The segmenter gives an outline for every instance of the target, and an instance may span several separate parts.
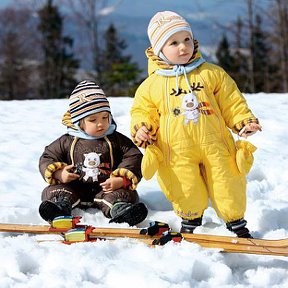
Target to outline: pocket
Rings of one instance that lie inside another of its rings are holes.
[[[255,152],[257,148],[254,145],[247,141],[242,140],[238,140],[237,142],[236,140],[236,147],[237,151],[236,152],[236,163],[239,171],[243,174],[248,174],[251,169],[252,165],[253,165],[254,159],[253,153]]]

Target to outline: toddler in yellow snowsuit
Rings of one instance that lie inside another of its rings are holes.
[[[235,83],[223,69],[216,65],[205,62],[200,53],[197,40],[194,39],[190,26],[184,18],[172,11],[163,11],[156,14],[151,20],[148,27],[148,35],[152,46],[146,50],[149,77],[143,81],[137,90],[131,110],[131,126],[132,138],[137,145],[146,149],[142,164],[142,171],[144,178],[150,179],[157,170],[157,178],[160,186],[168,200],[172,201],[174,212],[182,218],[181,232],[192,233],[195,228],[202,224],[202,217],[210,199],[217,213],[226,223],[228,229],[234,232],[240,237],[251,237],[244,218],[246,207],[246,176],[253,162],[253,153],[256,148],[249,142],[240,140],[235,143],[230,130],[244,138],[262,129]]]

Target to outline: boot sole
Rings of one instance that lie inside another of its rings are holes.
[[[127,223],[131,226],[133,226],[143,221],[147,217],[148,211],[147,207],[142,203],[137,203],[132,206],[121,215],[120,215],[116,218],[113,219],[108,222],[111,223]]]

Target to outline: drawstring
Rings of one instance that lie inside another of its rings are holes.
[[[159,69],[154,72],[158,75],[164,76],[173,77],[175,76],[176,80],[176,86],[177,94],[179,91],[179,75],[185,74],[184,75],[185,79],[191,93],[191,87],[188,78],[187,73],[189,73],[198,67],[205,62],[205,59],[201,57],[191,63],[187,65],[183,66],[184,65],[174,65],[172,69]]]
[[[189,88],[189,92],[193,92],[191,90],[191,86],[188,79],[186,70],[185,66],[181,65],[177,65],[173,66],[173,71],[175,72],[176,80],[176,90],[178,94],[179,90],[179,75],[185,74],[184,75],[185,79],[188,87]]]
[[[176,79],[176,91],[177,95],[179,91],[179,84],[178,77],[179,79],[179,74],[178,70],[175,71]],[[174,67],[175,67],[174,65],[173,69],[174,71]],[[177,69],[177,66],[176,67]]]

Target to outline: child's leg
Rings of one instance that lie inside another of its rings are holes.
[[[252,238],[249,232],[249,230],[245,227],[247,222],[243,219],[246,208],[246,179],[245,175],[240,173],[236,165],[235,157],[233,155],[229,154],[226,147],[222,145],[223,153],[221,153],[221,144],[217,145],[218,155],[214,154],[206,155],[205,168],[207,183],[210,196],[212,203],[219,217],[221,217],[226,223],[227,229],[237,234],[238,237]]]
[[[205,171],[205,177],[207,182],[210,199],[219,217],[221,217],[226,222],[231,222],[243,218],[246,208],[246,177],[238,171],[234,156],[229,154],[226,147],[222,147],[217,144],[218,153],[212,153],[207,155],[204,163]]]
[[[202,225],[202,217],[201,217],[191,220],[183,219],[181,222],[181,226],[180,233],[189,233],[193,234],[194,231],[197,227]]]
[[[161,188],[167,198],[172,203],[174,212],[183,219],[183,226],[191,225],[191,229],[201,225],[200,217],[201,219],[204,212],[208,205],[208,195],[206,185],[202,175],[201,167],[194,160],[187,157],[181,161],[187,161],[187,165],[179,166],[180,160],[179,158],[179,162],[175,161],[175,165],[172,167],[168,166],[162,167],[158,170],[158,181]]]
[[[171,151],[171,165],[160,166],[158,170],[158,182],[167,199],[172,203],[174,212],[180,217],[182,218],[181,227],[181,233],[193,233],[194,229],[202,224],[202,217],[205,210],[208,206],[208,194],[206,184],[202,175],[201,156],[200,150],[195,146],[190,146],[188,142],[188,147],[183,147],[175,152]]]
[[[226,226],[228,230],[235,233],[238,237],[243,238],[253,238],[250,233],[248,229],[245,227],[247,223],[247,221],[243,219],[240,219],[235,221],[226,223]]]
[[[79,203],[79,199],[75,191],[68,185],[62,184],[57,185],[50,185],[45,188],[42,193],[42,202],[39,207],[39,212],[42,218],[47,221],[50,222],[56,217],[60,216],[64,216],[71,215],[72,207],[74,207]]]
[[[94,200],[98,207],[103,213],[107,218],[112,218],[109,222],[115,222],[120,223],[125,222],[132,226],[133,226],[143,221],[146,217],[148,213],[146,206],[142,203],[138,203],[139,199],[138,193],[134,190],[135,191],[130,191],[123,189],[119,189],[109,193],[106,193],[102,191],[96,195]]]

